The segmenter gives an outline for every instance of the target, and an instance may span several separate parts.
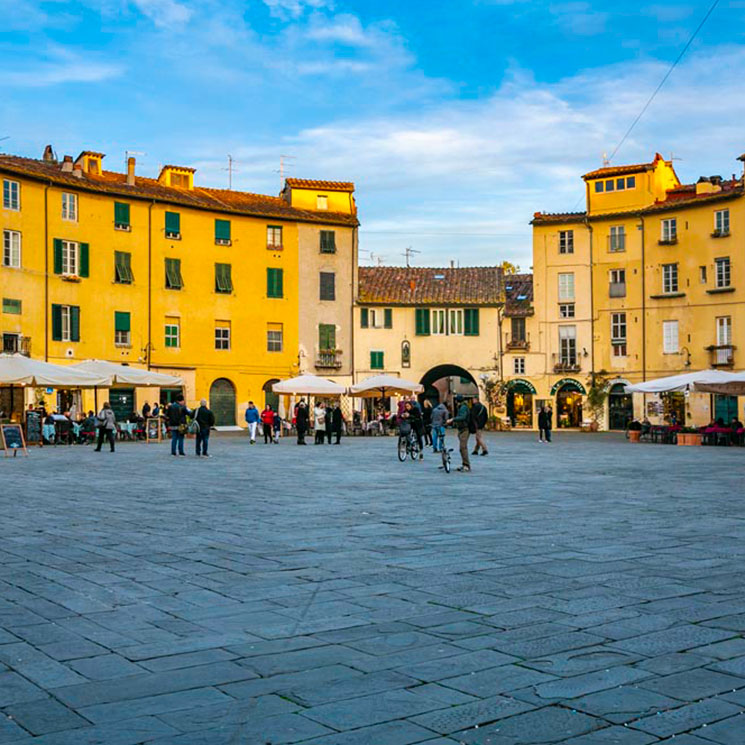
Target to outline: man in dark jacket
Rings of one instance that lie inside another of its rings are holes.
[[[459,394],[455,399],[455,403],[457,410],[456,416],[449,422],[457,426],[460,449],[460,453],[462,464],[457,470],[467,472],[471,470],[470,464],[468,442],[470,434],[469,426],[472,426],[470,420],[470,410],[466,401],[463,396]]]
[[[206,399],[202,399],[199,406],[194,413],[194,420],[197,422],[198,428],[196,435],[196,456],[211,457],[208,453],[208,448],[210,432],[215,423],[214,413],[208,408]]]
[[[297,445],[305,445],[305,436],[308,429],[309,416],[307,407],[304,401],[300,401],[297,408],[296,415]]]
[[[544,406],[542,406],[538,415],[539,441],[549,443],[551,442],[552,415],[552,411]]]
[[[329,443],[331,440],[331,433],[335,433],[335,444],[340,444],[340,438],[341,440],[343,416],[339,402],[337,402],[331,414],[331,426],[329,430]]]
[[[184,439],[186,431],[186,419],[189,412],[184,403],[184,396],[180,393],[173,402],[169,405],[166,411],[166,420],[168,429],[171,435],[171,455],[176,457],[178,449],[178,456],[185,456],[184,447]]]
[[[471,421],[472,425],[471,429],[475,431],[475,446],[472,454],[479,455],[479,449],[481,449],[481,455],[485,456],[489,453],[482,435],[488,420],[488,412],[486,407],[477,397],[473,402],[471,408]]]

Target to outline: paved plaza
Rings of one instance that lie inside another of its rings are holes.
[[[28,458],[0,459],[0,496],[3,516],[0,571],[0,744],[25,745],[414,745],[532,745],[542,743],[643,745],[668,741],[677,745],[745,744],[745,487],[745,455],[741,449],[630,445],[621,436],[558,434],[550,447],[527,434],[491,435],[489,457],[475,458],[473,473],[445,475],[429,453],[423,462],[399,464],[393,438],[348,438],[339,446],[249,445],[243,436],[213,436],[211,458],[173,458],[165,445],[122,444],[114,455],[82,446],[34,449]]]

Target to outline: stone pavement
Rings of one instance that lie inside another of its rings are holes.
[[[443,474],[430,454],[420,463],[397,463],[394,438],[349,439],[340,446],[249,445],[242,436],[213,437],[213,459],[171,458],[165,445],[125,444],[113,455],[81,447],[32,450],[29,459],[0,459],[0,743],[6,745],[255,745],[295,743],[318,745],[531,745],[546,743],[642,745],[669,741],[677,745],[745,744],[745,506],[745,453],[740,449],[631,445],[615,435],[558,435],[549,447],[527,434],[492,435],[490,457],[475,459],[472,474]]]

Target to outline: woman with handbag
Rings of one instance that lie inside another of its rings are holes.
[[[115,451],[115,444],[116,422],[114,413],[110,406],[109,402],[104,402],[103,406],[97,417],[98,436],[97,445],[94,452],[100,452],[103,444],[104,438],[108,439],[111,453]]]

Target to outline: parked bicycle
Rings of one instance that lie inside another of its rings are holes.
[[[437,428],[440,430],[436,435],[437,450],[441,453],[442,465],[437,468],[443,469],[446,473],[450,473],[451,469],[451,454],[454,450],[452,448],[448,448],[445,443],[445,428]]]
[[[398,457],[401,462],[405,461],[408,456],[413,461],[419,460],[420,450],[418,440],[412,426],[404,419],[399,426],[398,451]]]

